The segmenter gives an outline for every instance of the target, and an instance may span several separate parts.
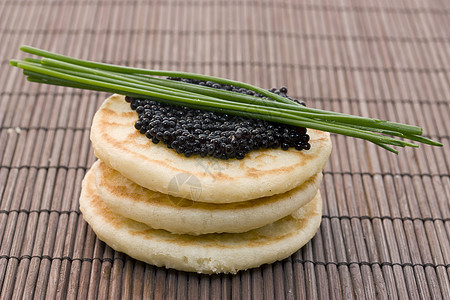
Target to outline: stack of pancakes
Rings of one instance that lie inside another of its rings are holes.
[[[312,238],[320,225],[322,209],[319,187],[322,179],[322,170],[330,154],[331,146],[329,134],[319,131],[309,130],[311,149],[307,151],[267,149],[250,152],[243,160],[221,160],[210,158],[193,157],[187,158],[162,144],[154,144],[133,127],[138,115],[120,95],[113,95],[105,101],[94,117],[91,132],[91,140],[98,160],[86,175],[80,199],[80,208],[85,219],[100,238],[114,249],[153,265],[203,273],[232,273],[286,258],[299,249]]]

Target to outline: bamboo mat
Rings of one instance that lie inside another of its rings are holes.
[[[123,0],[0,0],[0,242],[0,289],[2,298],[77,298],[232,299],[394,298],[449,299],[450,249],[450,175],[449,144],[450,122],[450,6],[448,1],[312,1],[279,0],[230,1],[173,0],[165,1]],[[107,94],[33,84],[26,81],[22,73],[8,65],[8,59],[25,57],[18,49],[22,43],[82,58],[134,66],[205,73],[245,81],[266,88],[288,86],[290,96],[306,98],[307,106],[410,123],[423,127],[426,135],[443,143],[443,148],[422,146],[418,149],[401,149],[398,156],[362,141],[333,135],[334,150],[325,170],[321,189],[324,201],[322,225],[313,240],[288,259],[233,275],[206,276],[153,267],[114,251],[99,240],[83,220],[78,208],[81,180],[95,159],[89,139],[89,128],[93,115]]]

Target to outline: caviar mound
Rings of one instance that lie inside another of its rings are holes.
[[[161,103],[156,101],[126,97],[126,101],[130,103],[130,107],[138,113],[139,118],[135,124],[135,128],[156,144],[162,142],[169,148],[188,157],[195,155],[202,157],[210,156],[219,159],[243,159],[251,150],[278,148],[286,150],[292,147],[298,150],[306,150],[310,149],[309,136],[306,132],[306,128],[242,117]],[[210,82],[194,80],[171,78],[175,80],[181,80],[187,83],[209,86],[213,88],[231,91],[263,98],[267,101],[273,101],[268,98],[247,89]],[[270,91],[300,104],[305,105],[287,95],[287,88],[283,87],[279,89],[271,89]]]
[[[152,143],[148,138],[138,132],[133,125],[136,121],[137,114],[125,100],[125,96],[113,95],[106,100],[95,114],[91,130],[91,140],[96,156],[108,165],[139,185],[158,192],[201,202],[218,203],[227,203],[238,202],[286,192],[298,186],[322,170],[331,152],[331,142],[329,133],[316,130],[308,130],[311,146],[309,150],[298,151],[292,148],[285,151],[278,149],[261,149],[252,151],[242,160],[231,159],[227,160],[216,159],[209,157],[193,157],[187,158],[164,145]],[[174,180],[183,175],[198,179],[201,185],[198,193],[193,193],[191,187],[187,184],[180,184],[175,190],[171,184]]]

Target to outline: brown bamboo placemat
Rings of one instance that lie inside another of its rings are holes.
[[[449,143],[450,121],[450,6],[448,1],[321,1],[269,0],[229,1],[173,0],[165,1],[123,0],[0,0],[0,290],[3,298],[156,298],[180,299],[215,298],[293,299],[332,298],[449,298],[450,250],[450,176]],[[24,57],[18,49],[22,43],[82,58],[135,66],[205,73],[249,82],[265,88],[288,86],[290,95],[306,98],[309,106],[421,125],[428,136],[445,144],[443,148],[424,146],[414,150],[406,149],[396,156],[365,142],[333,135],[334,150],[324,172],[322,188],[324,208],[321,228],[312,241],[287,260],[232,275],[207,276],[153,267],[114,251],[99,240],[83,220],[78,208],[81,180],[95,159],[89,140],[89,127],[93,115],[106,94],[30,84],[19,71],[8,66],[8,59]]]

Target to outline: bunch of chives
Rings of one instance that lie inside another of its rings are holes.
[[[121,66],[95,62],[73,58],[28,46],[21,46],[21,50],[27,53],[43,57],[42,59],[28,58],[21,60],[10,60],[11,65],[21,68],[29,81],[54,85],[122,94],[133,97],[144,98],[171,104],[264,120],[320,130],[367,140],[392,152],[398,152],[390,146],[411,147],[419,147],[405,139],[436,146],[442,146],[442,144],[422,136],[422,131],[420,127],[393,122],[350,115],[305,107],[264,89],[245,83],[222,78],[192,73],[154,70]],[[254,96],[161,78],[159,76],[165,76],[207,81],[244,88],[267,97],[273,101],[265,100]]]

